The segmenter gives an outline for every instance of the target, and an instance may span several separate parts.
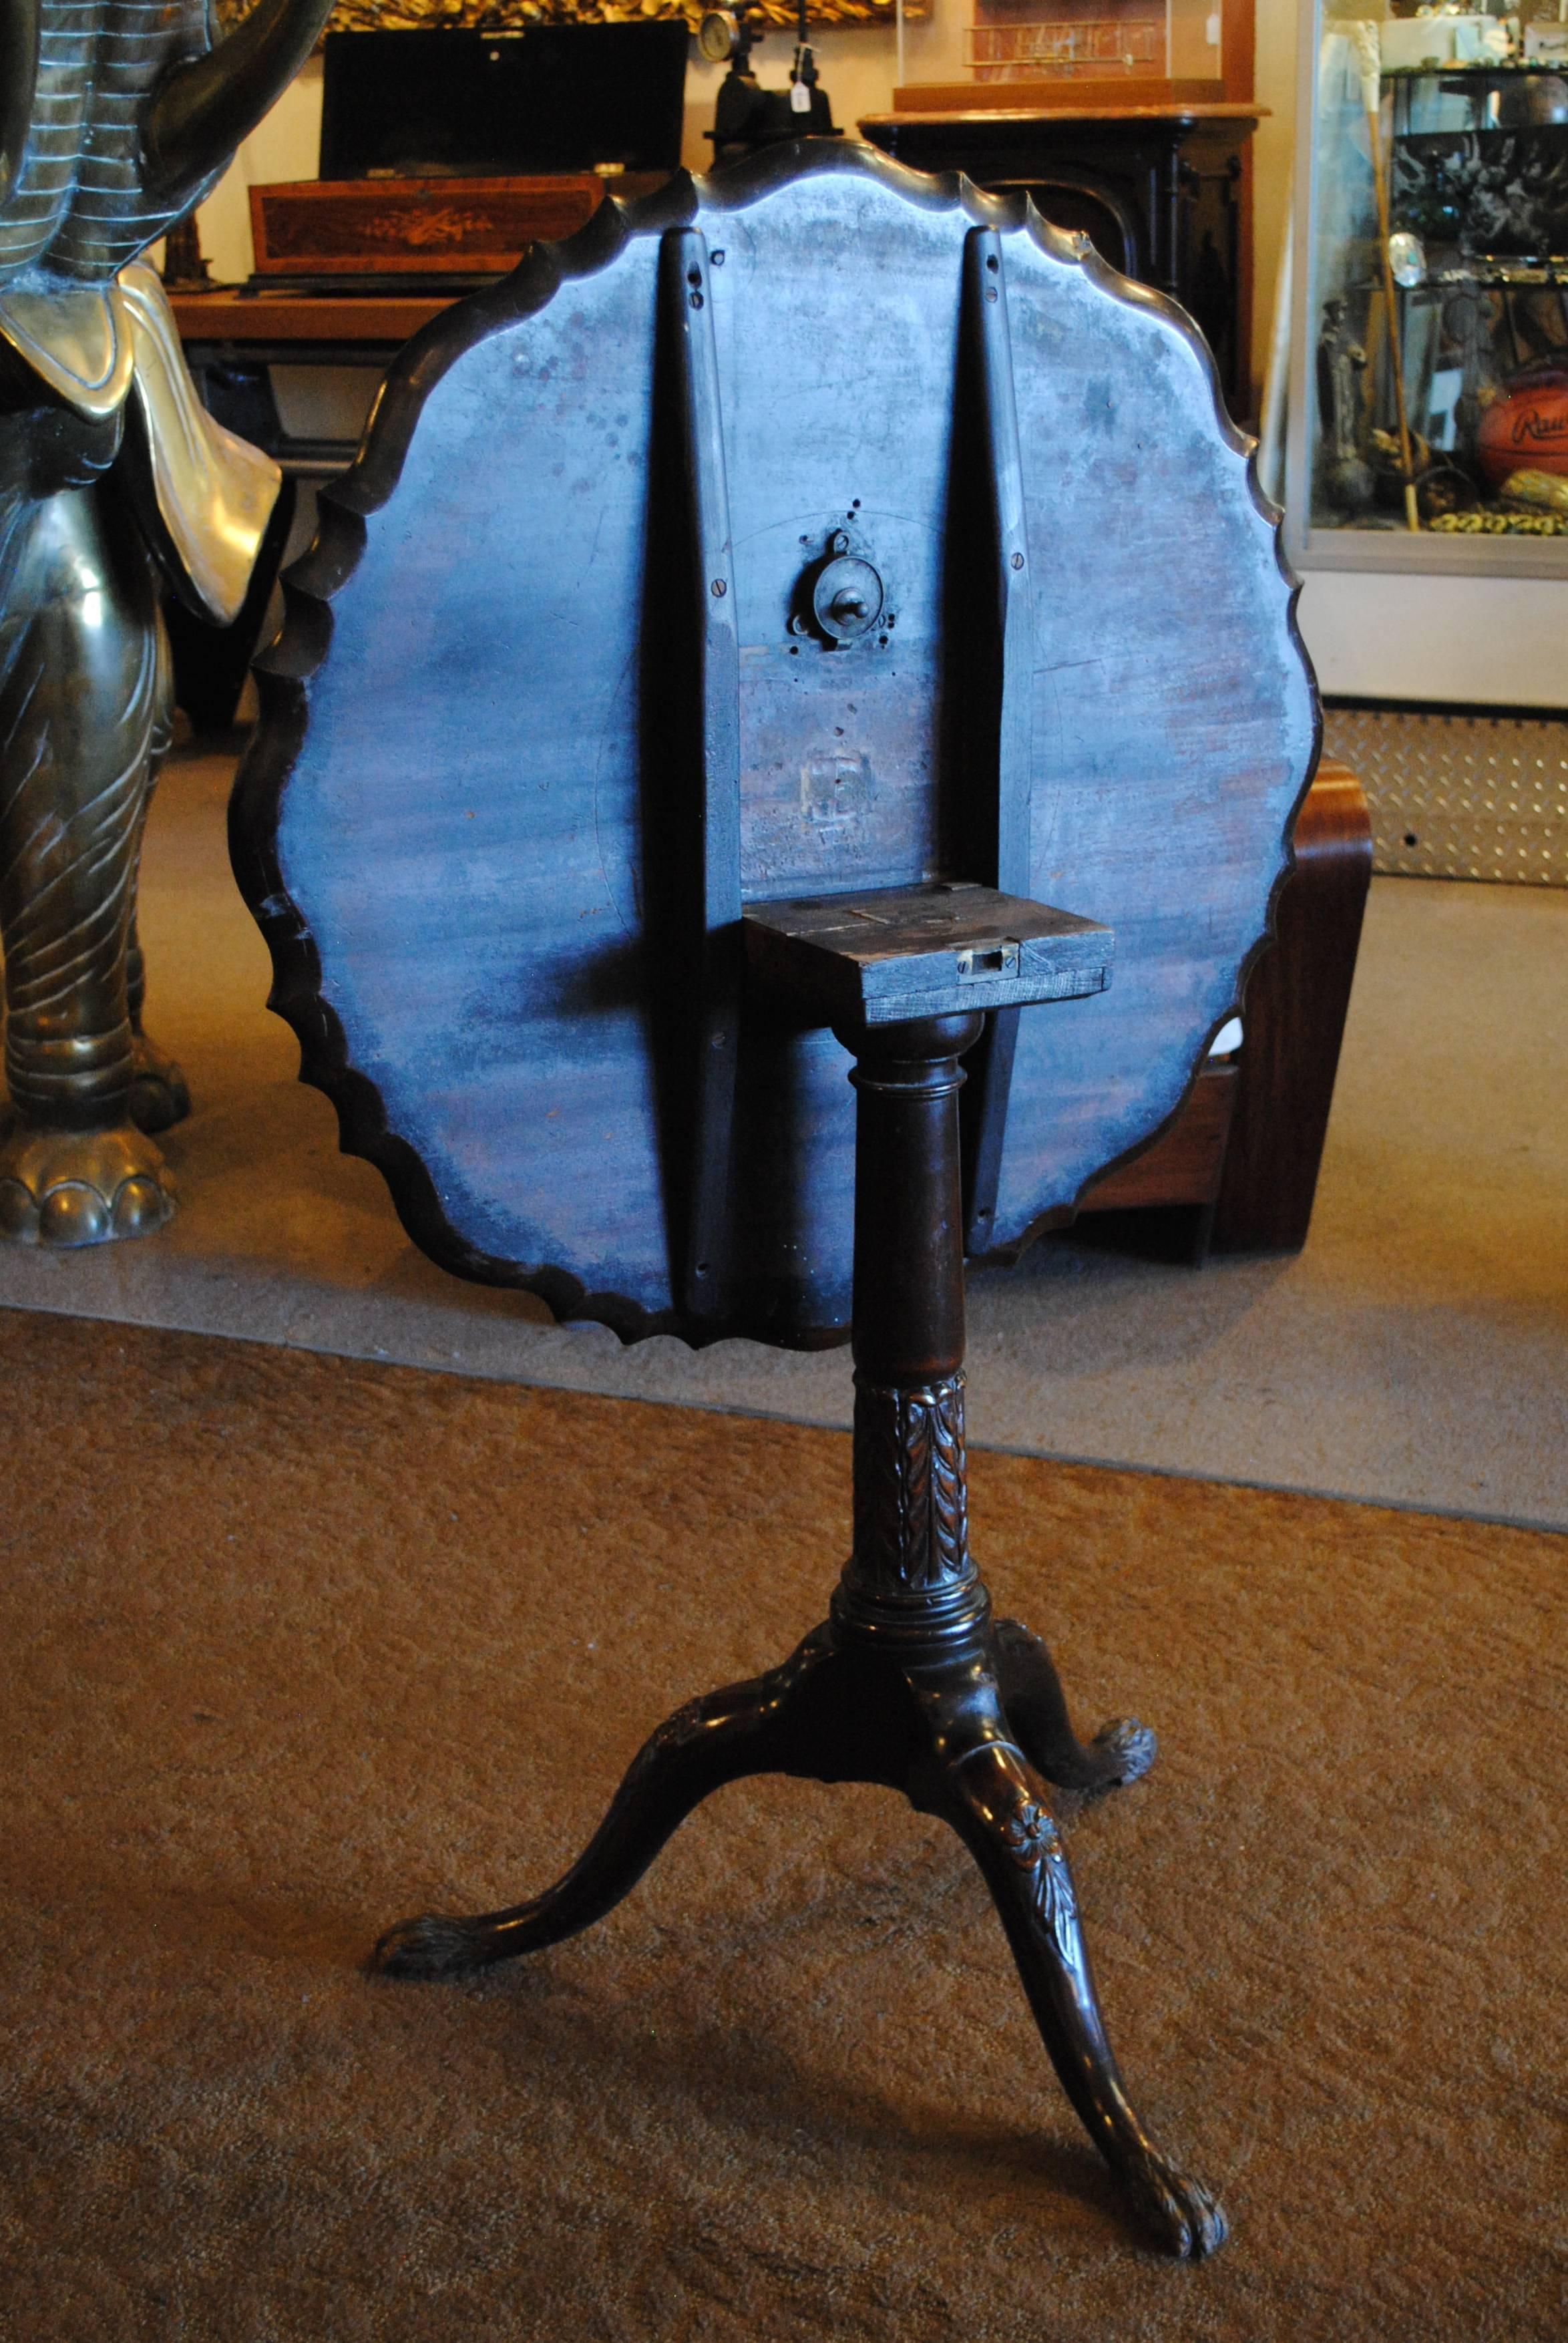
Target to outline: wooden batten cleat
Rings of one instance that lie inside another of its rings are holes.
[[[1064,910],[968,881],[940,881],[916,886],[751,904],[743,918],[749,967],[755,980],[820,1012],[823,1022],[877,1026],[918,1018],[1081,998],[1103,991],[1110,983],[1115,937],[1111,928]]]

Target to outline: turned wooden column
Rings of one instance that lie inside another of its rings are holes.
[[[958,1095],[965,1078],[959,1058],[978,1041],[984,1021],[971,1012],[839,1031],[858,1060],[851,1078],[857,1091],[853,1336],[855,1370],[853,1548],[834,1607],[841,1624],[883,1637],[947,1640],[984,1618],[988,1604],[968,1549],[964,1432],[964,1289]]]

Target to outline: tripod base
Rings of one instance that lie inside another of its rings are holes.
[[[394,1976],[451,1979],[567,1938],[604,1916],[629,1892],[684,1817],[720,1785],[761,1773],[889,1785],[955,1828],[980,1866],[1007,1934],[1027,1997],[1062,2087],[1155,2242],[1177,2258],[1201,2258],[1224,2241],[1225,2219],[1211,2193],[1181,2173],[1149,2138],[1128,2100],[1101,2023],[1062,1840],[1049,1808],[1047,1783],[1093,1793],[1138,1778],[1154,1762],[1155,1736],[1134,1721],[1110,1725],[1087,1745],[1075,1739],[1056,1672],[1043,1644],[1015,1621],[993,1624],[985,1610],[954,1637],[889,1649],[849,1618],[831,1617],[775,1670],[692,1701],[659,1726],[635,1758],[594,1838],[571,1869],[545,1895],[508,1910],[469,1918],[427,1916],[404,1922],[380,1938],[371,1966]]]

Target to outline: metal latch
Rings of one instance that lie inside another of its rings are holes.
[[[998,942],[963,950],[955,955],[958,978],[960,982],[973,982],[1018,976],[1020,963],[1020,944],[1014,940],[1003,940]]]

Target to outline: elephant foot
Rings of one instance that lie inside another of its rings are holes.
[[[130,1119],[143,1133],[157,1133],[189,1116],[192,1102],[186,1081],[177,1063],[140,1031],[133,1034],[133,1071],[129,1106]]]
[[[153,1233],[168,1221],[175,1209],[175,1182],[156,1145],[132,1123],[90,1131],[43,1129],[12,1119],[0,1136],[0,1241],[64,1249],[83,1247]]]

